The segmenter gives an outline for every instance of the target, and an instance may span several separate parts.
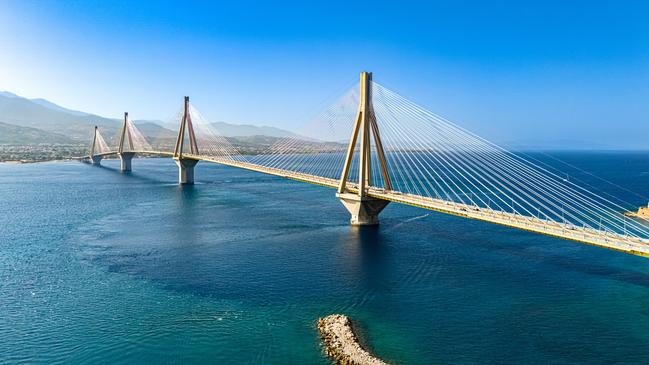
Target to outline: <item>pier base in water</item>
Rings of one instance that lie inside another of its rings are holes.
[[[357,226],[364,226],[379,225],[379,214],[389,203],[389,201],[368,197],[361,197],[356,194],[348,193],[338,193],[336,195],[351,214],[350,224]]]
[[[182,158],[178,159],[174,159],[179,168],[179,184],[181,185],[194,184],[194,168],[198,161],[193,159],[185,159]]]
[[[132,160],[135,154],[134,152],[123,152],[119,154],[119,155],[121,162],[121,171],[124,172],[131,171],[132,169]]]
[[[94,165],[99,166],[101,163],[102,158],[103,160],[103,156],[93,156],[91,157],[92,165]]]

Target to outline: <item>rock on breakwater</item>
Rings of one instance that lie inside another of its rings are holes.
[[[377,358],[361,347],[355,334],[352,327],[351,322],[347,316],[338,314],[333,314],[319,319],[318,320],[317,326],[324,344],[326,354],[333,359],[336,364],[347,365],[387,365],[389,364]]]

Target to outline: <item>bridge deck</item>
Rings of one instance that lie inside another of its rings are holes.
[[[649,240],[583,227],[577,227],[533,217],[479,207],[437,199],[374,188],[370,188],[367,194],[371,197],[454,215],[488,222],[588,244],[620,251],[641,256],[649,257]],[[338,188],[339,180],[291,171],[267,167],[240,161],[200,155],[183,154],[183,158],[212,162],[220,164],[263,173],[332,188]],[[139,153],[172,157],[174,153],[157,151],[135,151]],[[347,190],[357,192],[356,184],[348,183]],[[105,156],[118,154],[116,151],[100,155]]]

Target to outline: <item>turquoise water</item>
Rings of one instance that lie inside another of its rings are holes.
[[[385,359],[403,364],[460,363],[649,363],[649,259],[394,204],[383,211],[379,229],[356,229],[347,224],[349,217],[332,190],[222,166],[200,162],[196,171],[199,184],[183,188],[176,186],[177,170],[172,161],[161,159],[135,160],[133,174],[120,174],[117,161],[105,161],[102,169],[71,161],[24,165],[0,164],[0,363],[136,363],[329,364],[322,354],[315,325],[317,317],[340,311],[357,320],[372,350]],[[649,153],[570,153],[559,157],[644,195],[649,195]],[[580,177],[637,205],[647,204],[642,198],[585,175]]]

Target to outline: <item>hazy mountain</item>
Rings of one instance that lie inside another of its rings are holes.
[[[86,116],[90,114],[70,109],[68,109],[42,98],[28,99],[7,91],[0,91],[0,97],[15,98],[19,98],[26,99],[44,107],[54,110],[59,111],[66,112],[73,115],[82,116]]]
[[[15,97],[19,97],[19,96],[13,93],[6,91],[1,91],[0,93],[0,97],[1,96],[12,98]]]
[[[117,148],[118,136],[122,126],[122,119],[113,119],[65,108],[44,99],[27,99],[8,92],[0,92],[0,161],[12,160],[29,161],[39,161],[75,157],[85,154],[91,141],[95,125],[99,126],[99,130],[110,147]],[[222,122],[218,122],[211,125],[215,131],[225,137],[240,153],[247,154],[267,153],[267,150],[287,137],[300,137],[288,131],[273,127],[248,125],[239,125]],[[173,150],[177,136],[178,121],[166,123],[154,120],[135,120],[134,123],[154,150]],[[306,143],[312,143],[314,150],[328,151],[332,150],[339,151],[342,147],[334,143],[323,143],[303,137]]]
[[[2,140],[11,140],[11,143],[20,143],[20,134],[18,128],[22,127],[25,134],[24,144],[39,143],[47,143],[46,136],[52,136],[51,143],[82,143],[90,140],[95,125],[99,126],[102,134],[109,144],[113,144],[122,124],[122,120],[106,118],[83,112],[71,110],[50,102],[44,99],[27,99],[8,92],[1,92],[0,97],[0,121],[4,126],[2,130],[9,133],[8,126],[12,126],[11,137],[2,138]],[[156,123],[148,121],[135,121],[135,123],[145,136],[153,140],[160,138],[167,139],[176,137],[176,132],[164,128]],[[35,130],[41,130],[40,137],[35,138]]]
[[[49,144],[55,143],[62,144],[72,144],[74,141],[63,135],[34,128],[17,126],[0,122],[0,144],[21,145],[35,145],[44,143]]]
[[[25,133],[24,144],[39,143],[47,143],[47,136],[51,136],[51,143],[82,143],[90,140],[95,125],[99,126],[102,134],[109,144],[114,144],[117,135],[121,127],[121,120],[102,117],[92,114],[65,108],[44,99],[30,99],[24,98],[10,92],[0,92],[0,123],[4,124],[0,132],[6,132],[5,140],[20,144],[21,131]],[[288,131],[270,126],[240,125],[223,122],[217,122],[212,124],[215,130],[225,137],[231,137],[239,139],[243,144],[269,144],[273,139],[298,136]],[[134,123],[151,144],[174,141],[177,133],[177,122],[169,123],[153,120],[136,120]]]
[[[163,127],[156,123],[151,121],[138,120],[133,122],[137,128],[143,135],[147,137],[158,138],[169,138],[176,139],[178,131],[168,129]]]
[[[37,99],[30,99],[30,101],[50,109],[58,111],[66,112],[73,115],[80,116],[89,116],[90,114],[78,111],[65,108],[44,99],[40,98],[35,98]]]
[[[222,135],[228,137],[246,137],[257,136],[282,137],[296,137],[297,135],[288,131],[279,128],[266,126],[258,126],[246,124],[238,125],[240,124],[232,124],[224,122],[216,122],[211,125]]]
[[[101,127],[103,132],[107,135],[115,134],[120,127],[119,121],[89,114],[81,115],[72,114],[61,107],[57,108],[47,107],[28,99],[16,96],[9,96],[4,93],[0,97],[0,122],[17,126],[24,127],[35,128],[54,133],[66,136],[72,140],[87,140],[92,133],[93,128],[96,124]]]

